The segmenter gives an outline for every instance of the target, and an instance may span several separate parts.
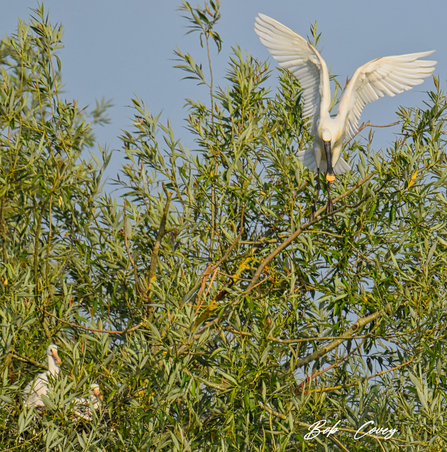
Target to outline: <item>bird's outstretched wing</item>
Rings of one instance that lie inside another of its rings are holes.
[[[417,59],[431,54],[435,51],[417,53],[385,57],[373,60],[369,62],[357,69],[349,83],[341,100],[339,107],[339,112],[342,116],[347,115],[348,139],[356,133],[362,111],[365,105],[385,95],[394,96],[394,95],[410,89],[414,86],[422,83],[424,78],[428,76],[433,72],[436,61],[423,60]]]
[[[316,131],[315,123],[319,117],[320,101],[320,93],[326,92],[323,85],[327,83],[327,90],[329,87],[329,81],[323,72],[323,66],[327,74],[326,65],[315,48],[311,45],[303,38],[285,26],[273,19],[260,13],[255,22],[255,31],[259,36],[261,41],[267,48],[273,56],[278,62],[280,66],[289,70],[296,76],[303,91],[302,96],[304,102],[303,109],[303,117],[312,120],[313,117],[311,130],[314,135]]]

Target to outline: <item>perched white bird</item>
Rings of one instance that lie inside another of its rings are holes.
[[[434,51],[379,58],[366,63],[355,71],[344,92],[339,105],[337,117],[332,118],[329,113],[331,98],[329,75],[326,64],[316,49],[303,38],[277,21],[260,13],[256,19],[255,30],[261,41],[267,48],[281,67],[288,69],[296,76],[302,89],[303,107],[303,117],[311,120],[311,132],[314,136],[313,148],[298,153],[297,157],[306,167],[318,173],[317,191],[319,187],[319,171],[325,172],[328,185],[328,212],[332,211],[332,202],[329,191],[330,183],[335,180],[335,174],[340,174],[350,170],[350,166],[340,157],[344,140],[356,133],[363,107],[367,104],[385,95],[393,96],[423,82],[423,78],[427,77],[433,72],[436,61],[420,60]]]
[[[95,411],[99,409],[102,401],[103,397],[100,392],[100,388],[98,384],[95,383],[90,386],[90,393],[88,397],[78,398],[73,401],[75,402],[74,411],[75,415],[89,421],[91,421],[93,417],[91,408],[93,407]]]
[[[48,379],[50,375],[54,378],[58,377],[59,369],[59,365],[61,361],[58,355],[58,347],[52,343],[47,349],[48,371],[39,374],[25,387],[24,392],[25,399],[24,400],[26,405],[33,406],[43,407],[44,403],[42,399],[42,395],[46,395],[48,391],[48,386],[49,382]]]

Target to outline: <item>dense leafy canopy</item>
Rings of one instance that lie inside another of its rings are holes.
[[[345,157],[355,169],[333,183],[335,211],[328,215],[323,198],[315,221],[309,221],[316,179],[294,156],[313,142],[301,113],[299,84],[289,72],[279,71],[279,89],[273,95],[266,86],[275,83],[267,66],[236,48],[229,63],[225,87],[214,87],[210,47],[223,44],[214,27],[220,17],[218,1],[194,8],[184,1],[182,9],[208,54],[207,70],[178,48],[179,68],[209,88],[209,98],[202,101],[188,100],[188,131],[195,137],[197,148],[189,151],[140,99],[134,99],[133,127],[121,137],[127,160],[117,180],[122,195],[114,197],[102,191],[102,175],[112,155],[104,150],[85,158],[95,144],[93,127],[107,120],[105,102],[90,112],[63,98],[60,59],[62,28],[52,26],[40,7],[28,25],[20,22],[16,33],[0,45],[0,304],[1,330],[0,443],[2,450],[257,451],[333,450],[356,451],[442,451],[446,443],[446,329],[447,213],[445,140],[446,96],[438,89],[428,93],[425,108],[399,109],[398,116],[402,129],[392,148],[377,150],[371,136],[346,143]],[[63,362],[59,378],[52,383],[44,411],[23,404],[23,388],[41,370],[48,344],[56,343]],[[96,380],[105,398],[90,422],[73,415],[74,398],[84,396]],[[381,433],[355,440],[355,432],[367,422],[398,431],[388,440]],[[309,426],[322,419],[339,428],[338,433],[305,439]]]

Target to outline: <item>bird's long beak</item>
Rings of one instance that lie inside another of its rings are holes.
[[[61,362],[61,359],[59,358],[58,353],[56,349],[53,349],[52,352],[52,354],[58,364],[62,363]]]
[[[327,165],[326,180],[329,182],[333,182],[336,178],[334,173],[333,170],[332,163],[331,146],[331,142],[329,141],[323,141],[326,155]]]

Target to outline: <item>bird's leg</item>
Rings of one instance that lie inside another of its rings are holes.
[[[326,185],[328,197],[327,207],[327,211],[328,213],[332,213],[333,211],[333,204],[330,192],[330,188],[331,182],[327,181]]]
[[[316,218],[315,217],[317,202],[319,196],[319,192],[321,188],[320,181],[320,171],[318,167],[317,169],[317,180],[316,191],[313,205],[312,210],[311,216],[310,217],[310,221],[312,221]]]

